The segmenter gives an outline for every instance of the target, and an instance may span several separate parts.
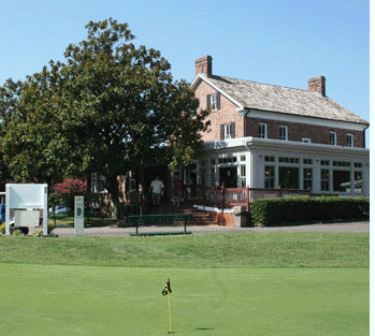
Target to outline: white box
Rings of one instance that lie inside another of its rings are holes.
[[[15,226],[34,227],[38,227],[39,225],[40,212],[39,211],[27,210],[16,210],[14,215],[15,221]]]

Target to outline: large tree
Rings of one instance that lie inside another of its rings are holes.
[[[197,112],[198,102],[187,83],[174,81],[170,71],[170,64],[155,49],[148,49],[144,46],[136,47],[132,42],[134,37],[126,24],[111,19],[95,23],[91,22],[87,25],[88,37],[77,45],[69,45],[65,53],[66,63],[52,62],[39,73],[29,77],[23,82],[15,83],[9,80],[0,90],[0,117],[3,121],[1,148],[11,175],[19,179],[44,181],[49,182],[61,180],[65,175],[80,176],[96,172],[107,176],[107,188],[116,206],[118,201],[117,176],[150,164],[164,163],[174,167],[179,163],[188,163],[201,143],[199,133],[205,129],[204,119],[207,111]]]

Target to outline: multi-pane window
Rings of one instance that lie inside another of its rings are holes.
[[[275,161],[275,157],[273,156],[265,156],[265,161],[270,162],[274,162]]]
[[[215,93],[217,94],[207,95],[207,106],[209,109],[210,107],[212,111],[216,111],[220,109],[220,93]]]
[[[275,188],[275,167],[273,166],[265,166],[265,188]]]
[[[300,159],[298,158],[281,157],[280,157],[279,158],[279,162],[284,163],[291,163],[296,164],[300,163]]]
[[[304,168],[303,171],[303,188],[306,189],[312,189],[312,184],[313,172],[311,168]]]
[[[336,146],[337,142],[337,136],[336,132],[330,132],[330,145],[335,146]]]
[[[288,139],[288,127],[286,126],[280,126],[279,133],[279,139],[285,141],[289,140]]]
[[[211,185],[212,187],[216,186],[216,172],[214,167],[212,167],[211,170]]]
[[[310,165],[312,164],[312,159],[303,159],[303,164]]]
[[[238,166],[240,167],[239,185],[239,187],[243,187],[242,188],[246,187],[246,167],[247,166],[243,165]]]
[[[261,123],[260,122],[258,129],[259,129],[258,133],[259,131],[259,138],[267,138],[267,124]]]
[[[328,169],[321,169],[321,190],[324,191],[330,191],[330,170]]]
[[[235,138],[235,123],[231,123],[229,124],[224,124],[220,125],[220,136],[221,140]]]
[[[354,139],[353,134],[347,134],[346,137],[347,147],[353,147],[354,145]]]

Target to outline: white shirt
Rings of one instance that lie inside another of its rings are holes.
[[[162,190],[164,187],[164,185],[162,181],[160,180],[153,180],[151,183],[152,192],[155,193],[160,194]]]

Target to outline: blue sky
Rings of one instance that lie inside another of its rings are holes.
[[[70,43],[77,44],[87,36],[85,26],[90,20],[97,21],[111,17],[121,22],[127,22],[136,38],[135,43],[160,50],[162,55],[171,63],[174,78],[192,81],[194,77],[194,60],[200,56],[209,55],[213,56],[213,74],[302,89],[307,89],[307,79],[321,75],[326,76],[326,95],[370,122],[369,85],[369,0],[261,0],[97,0],[0,0],[0,86],[7,78],[22,79],[27,75],[40,71],[51,59],[64,61],[63,53]]]

